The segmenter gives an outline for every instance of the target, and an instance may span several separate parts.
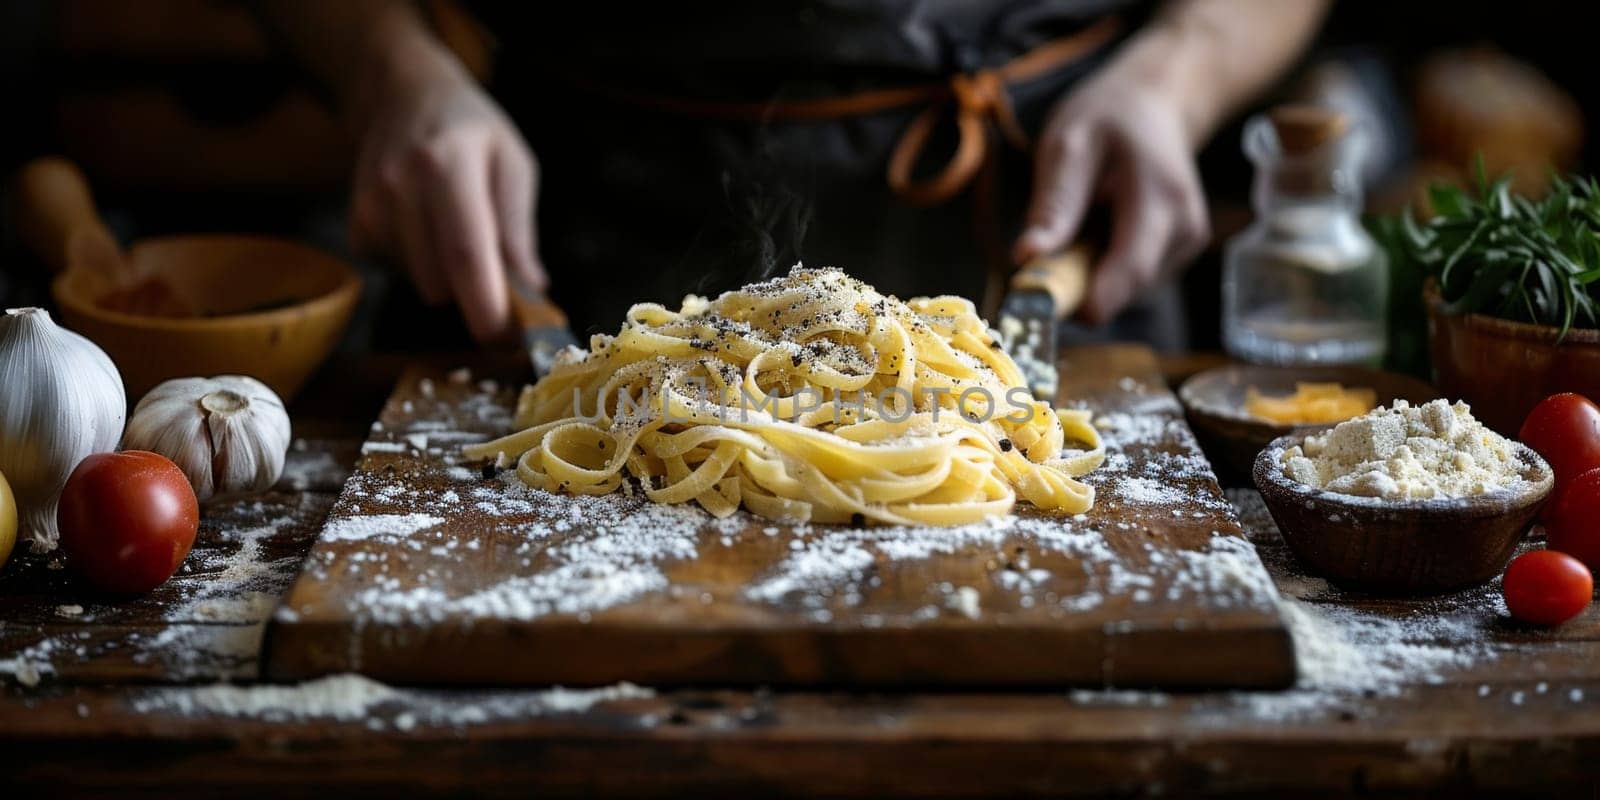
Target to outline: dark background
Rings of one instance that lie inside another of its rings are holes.
[[[344,255],[343,191],[354,147],[310,84],[278,51],[243,4],[202,0],[67,0],[0,3],[0,73],[9,107],[0,135],[0,167],[9,175],[23,160],[46,153],[64,153],[84,166],[114,230],[125,239],[171,232],[253,231],[303,238]],[[1585,79],[1593,69],[1592,32],[1574,3],[1534,0],[1514,4],[1454,1],[1381,3],[1338,2],[1307,60],[1261,104],[1299,92],[1318,65],[1336,60],[1382,110],[1396,157],[1377,170],[1368,206],[1376,212],[1401,208],[1430,175],[1465,169],[1462,163],[1443,163],[1416,134],[1440,123],[1417,118],[1418,78],[1430,60],[1469,49],[1518,60],[1536,69],[1582,109],[1600,108],[1600,85]],[[344,350],[442,349],[469,344],[453,311],[422,312],[402,280],[379,263],[361,262],[368,279],[367,297]],[[1201,158],[1219,243],[1248,219],[1249,166],[1240,155],[1237,122],[1218,134]],[[1218,252],[1214,245],[1184,277],[1193,349],[1218,348]],[[8,222],[0,271],[0,305],[44,303],[44,269],[20,248]],[[445,38],[479,71],[492,64],[444,3],[427,3],[431,15],[445,9]],[[1590,125],[1575,138],[1576,146],[1549,158],[1557,167],[1587,170],[1600,132]],[[1517,166],[1535,190],[1545,166]],[[1488,127],[1471,123],[1458,136],[1491,136]],[[1396,341],[1400,360],[1408,359],[1403,338]],[[1401,303],[1395,313],[1401,320],[1413,311]]]

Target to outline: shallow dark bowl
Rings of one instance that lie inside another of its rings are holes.
[[[1179,396],[1186,410],[1190,424],[1206,453],[1216,462],[1241,480],[1248,479],[1259,452],[1277,437],[1292,434],[1302,435],[1327,428],[1329,424],[1294,425],[1274,423],[1249,415],[1243,410],[1247,388],[1253,386],[1266,395],[1284,395],[1293,393],[1296,382],[1337,382],[1349,388],[1371,388],[1381,405],[1390,405],[1395,399],[1404,399],[1416,405],[1440,397],[1430,384],[1406,375],[1358,366],[1323,366],[1283,367],[1235,364],[1208,369],[1191,377],[1179,388]]]
[[[1383,594],[1430,594],[1480,585],[1502,572],[1551,491],[1553,474],[1544,460],[1525,445],[1516,444],[1517,454],[1525,466],[1519,483],[1498,492],[1473,497],[1432,500],[1389,501],[1334,493],[1299,483],[1282,473],[1281,454],[1304,439],[1298,433],[1274,440],[1256,459],[1253,477],[1284,540],[1300,561],[1315,573],[1342,585]]]

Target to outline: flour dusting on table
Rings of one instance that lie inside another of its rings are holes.
[[[177,680],[254,677],[265,623],[301,568],[305,547],[331,503],[327,496],[313,493],[294,495],[272,493],[252,498],[229,499],[206,504],[195,545],[174,576],[153,592],[134,598],[111,598],[91,592],[61,572],[58,602],[37,611],[35,621],[0,622],[26,631],[30,624],[57,623],[39,628],[40,636],[10,653],[0,654],[0,675],[9,675],[24,685],[73,678],[74,667],[101,659],[119,658]],[[15,565],[14,569],[50,571],[60,559],[28,555],[23,558],[51,560]],[[291,465],[316,453],[292,449],[288,460]],[[150,631],[152,609],[160,626]]]
[[[25,647],[4,658],[0,658],[0,675],[9,675],[21,686],[31,688],[39,685],[44,676],[51,675],[56,671],[51,656],[65,645],[62,639],[46,638]]]
[[[257,499],[208,508],[208,524],[216,528],[215,546],[194,550],[178,573],[167,584],[178,598],[167,606],[163,617],[169,624],[156,634],[140,638],[132,658],[139,663],[157,661],[176,677],[252,677],[258,669],[257,657],[266,622],[298,572],[302,560],[296,551],[279,554],[271,546],[292,534],[292,528],[307,517],[300,508]],[[325,499],[305,494],[296,503],[326,508]]]
[[[134,711],[189,716],[208,715],[281,722],[314,720],[361,721],[368,729],[408,731],[418,726],[456,727],[554,714],[582,713],[600,704],[653,698],[654,691],[625,683],[605,687],[576,689],[557,687],[540,690],[506,690],[453,693],[449,695],[390,686],[356,674],[340,674],[292,685],[237,686],[228,684],[151,690],[132,699]]]
[[[1236,723],[1240,715],[1265,721],[1317,720],[1340,713],[1356,714],[1374,698],[1396,697],[1422,686],[1441,683],[1500,656],[1508,647],[1487,642],[1487,629],[1506,615],[1496,584],[1441,597],[1414,601],[1415,609],[1401,617],[1366,610],[1349,602],[1360,598],[1330,586],[1325,580],[1304,574],[1284,545],[1258,492],[1240,489],[1226,492],[1247,532],[1252,547],[1260,554],[1281,594],[1280,609],[1294,641],[1299,678],[1293,689],[1276,692],[1224,692],[1205,696],[1196,709],[1220,725]],[[1168,705],[1174,696],[1163,692],[1073,692],[1074,701],[1104,705],[1103,695],[1114,695],[1120,704]],[[1480,696],[1487,698],[1494,693],[1486,686]]]

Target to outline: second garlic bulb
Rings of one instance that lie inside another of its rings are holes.
[[[185,378],[169,380],[155,387],[140,400],[127,424],[123,448],[149,450],[168,457],[186,474],[201,502],[213,496],[264,491],[276,483],[282,471],[290,437],[290,423],[282,402],[268,386],[250,377],[231,375],[210,378]]]

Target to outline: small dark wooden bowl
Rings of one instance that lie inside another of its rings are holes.
[[[1290,434],[1304,434],[1325,429],[1329,424],[1297,425],[1277,424],[1251,416],[1244,411],[1247,388],[1253,386],[1266,395],[1293,394],[1296,382],[1337,382],[1348,388],[1369,388],[1375,391],[1379,405],[1389,405],[1396,399],[1405,399],[1417,405],[1440,397],[1430,384],[1406,375],[1358,366],[1282,367],[1237,364],[1213,368],[1194,375],[1181,385],[1179,394],[1192,428],[1206,453],[1217,463],[1242,481],[1248,480],[1257,456],[1273,439]]]
[[[1254,479],[1285,542],[1301,562],[1317,574],[1342,585],[1383,594],[1429,594],[1481,585],[1502,571],[1535,518],[1551,490],[1554,473],[1537,453],[1519,443],[1514,446],[1525,466],[1520,483],[1499,492],[1473,497],[1430,500],[1391,501],[1340,494],[1306,486],[1283,474],[1281,453],[1304,440],[1302,435],[1288,435],[1275,440],[1257,456]]]

